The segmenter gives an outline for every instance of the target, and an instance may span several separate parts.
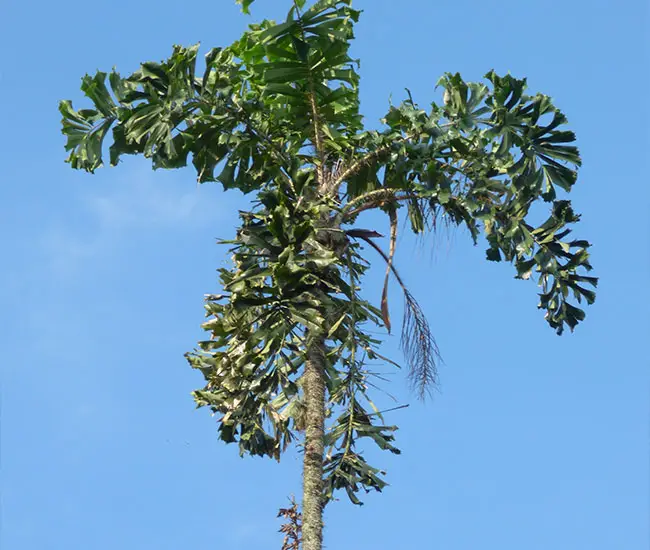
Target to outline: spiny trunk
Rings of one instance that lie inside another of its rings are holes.
[[[325,370],[326,364],[326,327],[322,327],[322,332],[310,334],[303,378],[303,386],[305,410],[305,431],[303,469],[302,536],[302,550],[322,550],[323,536],[324,484],[323,476],[326,396]],[[315,144],[321,163],[317,171],[317,196],[322,197],[337,190],[329,189],[329,177],[325,177],[324,158],[318,125],[318,115],[313,84],[312,81],[311,105],[314,122]],[[321,220],[325,227],[339,226],[331,221],[328,215],[322,214]]]
[[[302,530],[303,550],[321,550],[323,535],[323,495],[324,491],[323,474],[325,402],[325,340],[323,336],[313,338],[308,351],[303,381],[303,386],[305,402],[305,433],[303,479]]]

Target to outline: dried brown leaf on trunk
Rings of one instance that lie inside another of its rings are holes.
[[[287,521],[278,531],[284,534],[283,544],[281,550],[299,550],[302,538],[302,517],[294,497],[292,496],[290,500],[291,504],[290,508],[281,508],[278,513],[277,517],[284,517]]]

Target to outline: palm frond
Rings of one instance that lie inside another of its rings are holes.
[[[441,354],[423,310],[409,291],[399,273],[393,264],[391,256],[387,254],[374,242],[361,232],[357,232],[355,236],[362,239],[377,251],[387,263],[388,267],[401,287],[405,297],[405,308],[402,327],[400,346],[404,354],[409,371],[409,378],[414,389],[423,400],[438,383],[438,366],[442,361]],[[394,232],[393,227],[391,227],[391,236]]]
[[[425,398],[430,391],[437,386],[438,378],[438,366],[443,360],[427,319],[420,306],[408,290],[402,286],[405,298],[405,307],[400,346],[406,358],[409,369],[409,378],[413,388],[421,399]]]

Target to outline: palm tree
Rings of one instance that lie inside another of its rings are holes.
[[[368,326],[391,328],[386,288],[391,273],[403,290],[406,303],[401,342],[415,391],[422,396],[437,383],[438,350],[424,315],[393,264],[399,216],[407,216],[413,233],[432,231],[440,221],[467,228],[476,244],[482,232],[488,241],[487,259],[512,261],[519,279],[536,279],[541,288],[539,307],[558,334],[582,321],[585,313],[570,301],[593,303],[596,279],[583,273],[590,270],[587,241],[566,239],[578,218],[568,200],[555,195],[572,190],[580,160],[573,133],[562,128],[566,119],[546,95],[525,95],[526,81],[489,72],[484,83],[467,83],[457,74],[446,74],[437,82],[444,91],[443,102],[422,110],[411,96],[387,112],[380,130],[364,129],[360,115],[356,63],[348,54],[358,13],[348,0],[321,0],[308,7],[305,0],[294,0],[285,22],[264,21],[251,26],[235,44],[207,52],[203,74],[196,74],[197,47],[175,46],[171,57],[162,63],[147,62],[127,78],[114,72],[100,73],[82,78],[82,89],[95,108],[75,111],[70,101],[60,102],[70,166],[92,172],[102,165],[102,145],[111,128],[110,164],[116,165],[123,154],[144,154],[156,168],[179,168],[191,160],[201,183],[219,181],[225,188],[256,194],[250,210],[240,213],[241,224],[231,242],[232,268],[219,270],[222,293],[206,295],[207,320],[203,326],[209,335],[186,359],[205,376],[206,386],[194,393],[197,404],[218,413],[220,439],[238,444],[241,453],[279,458],[294,440],[303,447],[302,543],[305,550],[321,549],[323,508],[340,488],[357,504],[359,490],[382,490],[385,474],[366,462],[357,442],[368,437],[382,449],[399,454],[394,442],[395,426],[386,425],[369,394],[373,373],[367,369],[368,360],[384,359]],[[386,264],[386,281],[378,307],[358,294],[369,262],[364,244]],[[354,225],[361,213],[374,208],[386,213],[390,227],[388,251],[378,245],[379,232]],[[530,219],[530,206],[539,201],[549,204],[549,218],[537,226]],[[239,0],[246,11],[252,0]]]

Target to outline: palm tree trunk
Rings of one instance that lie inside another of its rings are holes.
[[[303,550],[321,550],[323,537],[323,494],[324,490],[323,475],[324,445],[325,393],[325,337],[315,335],[308,350],[303,381],[303,388],[305,400],[305,434],[303,476],[302,524]]]

